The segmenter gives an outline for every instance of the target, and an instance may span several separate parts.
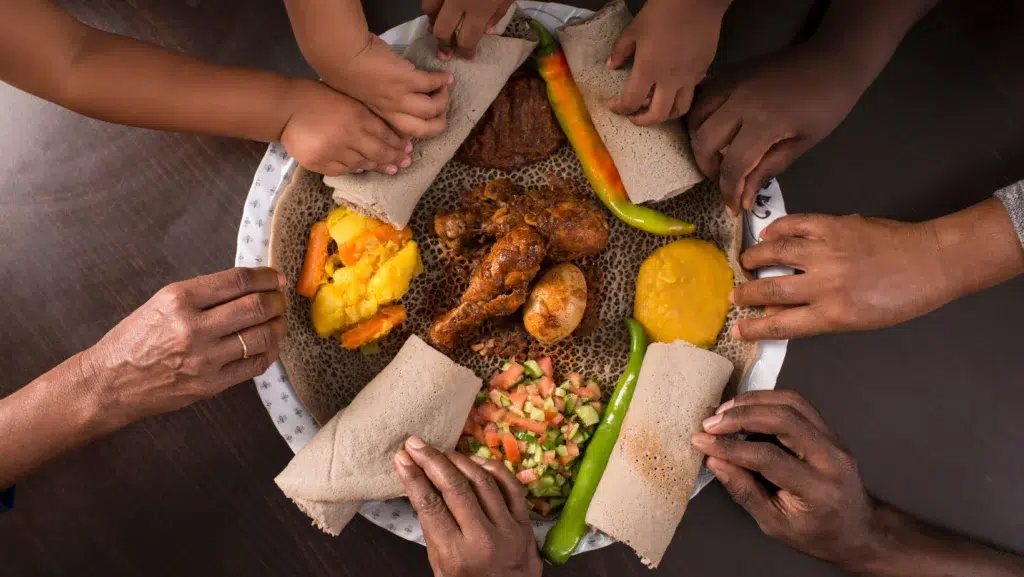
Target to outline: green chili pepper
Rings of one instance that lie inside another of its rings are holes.
[[[555,564],[564,564],[576,549],[587,531],[586,514],[609,460],[634,393],[647,347],[647,337],[641,325],[635,319],[627,318],[626,322],[630,336],[630,355],[628,365],[619,380],[597,428],[581,460],[574,484],[558,521],[547,535],[542,551],[545,558]]]

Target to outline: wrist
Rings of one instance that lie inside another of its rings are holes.
[[[882,503],[874,502],[870,520],[868,535],[862,547],[856,552],[838,560],[837,564],[844,569],[853,573],[866,574],[890,574],[892,568],[899,565],[899,557],[906,548],[901,546],[899,537],[901,522],[903,514]]]

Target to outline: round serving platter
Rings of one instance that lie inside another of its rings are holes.
[[[237,239],[235,266],[257,267],[266,265],[268,259],[270,226],[278,194],[287,185],[296,164],[279,143],[271,143],[257,170],[245,202]],[[277,361],[262,375],[254,379],[257,391],[277,429],[292,450],[296,454],[312,439],[320,427],[305,409],[292,388],[282,365]],[[375,524],[405,539],[424,544],[422,530],[414,512],[406,499],[398,499],[386,502],[370,502],[363,507],[361,514]],[[786,354],[787,341],[766,341],[759,345],[756,356],[741,383],[740,390],[773,389]],[[760,232],[770,223],[786,214],[781,190],[777,181],[773,179],[757,196],[754,210],[745,213],[745,248],[756,242]],[[519,5],[529,17],[536,19],[552,30],[590,15],[591,11],[555,3],[520,1]],[[426,31],[428,24],[425,16],[394,27],[380,37],[400,52]],[[592,531],[577,550],[577,554],[607,546],[615,541],[602,533]],[[539,542],[543,540],[553,521],[534,521],[534,532]],[[705,468],[700,475],[694,491],[694,496],[714,478]],[[792,274],[791,270],[780,268],[758,270],[757,277]]]

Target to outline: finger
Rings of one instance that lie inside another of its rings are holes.
[[[388,147],[396,151],[402,151],[408,153],[407,146],[408,140],[400,135],[383,121],[367,123],[364,128],[371,135],[379,139]]]
[[[727,152],[724,153],[720,169],[720,188],[728,203],[737,208],[742,206],[741,202],[746,182],[746,178],[756,167],[771,147],[777,142],[783,139],[783,135],[777,135],[767,127],[760,123],[749,122],[744,124],[730,143]]]
[[[401,450],[394,457],[394,467],[404,487],[411,504],[418,514],[418,518],[423,528],[425,535],[436,542],[445,542],[452,538],[461,534],[461,530],[448,508],[444,499],[421,469],[406,451]]]
[[[626,29],[619,37],[615,43],[611,52],[606,62],[606,67],[610,69],[617,69],[623,66],[634,53],[636,45],[635,39],[630,29]]]
[[[637,125],[644,126],[660,124],[664,122],[668,119],[675,102],[675,97],[677,90],[659,85],[656,85],[653,97],[650,106],[646,109],[632,116],[631,119]]]
[[[501,21],[508,12],[510,7],[515,0],[502,0],[498,7],[487,22],[487,33],[492,33],[494,29]]]
[[[748,404],[733,405],[733,406],[715,414],[705,420],[702,425],[705,431],[714,435],[730,435],[740,433],[758,433],[773,435],[799,458],[822,470],[828,467],[832,447],[830,439],[821,433],[819,427],[806,418],[801,411],[787,404]]]
[[[467,59],[472,59],[475,55],[477,45],[483,36],[487,26],[487,15],[479,14],[471,14],[467,13],[464,18],[456,39],[459,55]]]
[[[250,327],[260,325],[284,314],[287,307],[287,303],[282,291],[269,291],[258,293],[250,293],[235,300],[204,311],[199,318],[199,327],[202,332],[215,337],[222,337]]]
[[[439,134],[444,131],[447,123],[447,119],[445,115],[441,115],[428,119],[417,118],[408,114],[398,113],[390,117],[395,126],[404,133],[419,139],[430,138]]]
[[[265,353],[275,356],[286,333],[286,321],[284,317],[280,316],[265,323],[222,337],[212,346],[210,351],[211,359],[218,367],[222,367],[234,361],[259,354]]]
[[[691,136],[696,134],[697,130],[723,105],[728,101],[730,95],[730,91],[720,90],[710,90],[700,85],[697,89],[694,96],[694,101],[687,115],[688,128],[690,132]]]
[[[751,442],[730,437],[698,432],[691,437],[694,447],[708,456],[724,460],[736,466],[759,473],[767,480],[781,489],[800,495],[810,494],[821,475],[807,464],[778,446],[767,442]]]
[[[768,317],[741,320],[733,325],[732,338],[745,341],[778,340],[802,338],[828,332],[828,328],[821,317],[809,306],[799,306],[778,313]]]
[[[817,255],[822,244],[820,241],[790,236],[782,236],[768,240],[764,240],[755,244],[741,254],[740,263],[747,270],[782,264],[803,270],[812,262]]]
[[[500,460],[485,460],[481,463],[476,460],[480,457],[473,457],[472,460],[477,463],[494,476],[496,481],[504,496],[506,504],[514,520],[520,523],[528,522],[530,518],[526,503],[526,492],[525,488],[512,472],[508,470]]]
[[[720,109],[700,126],[693,135],[691,145],[698,165],[707,177],[717,179],[722,158],[722,152],[730,143],[741,127],[741,113],[724,104]],[[738,209],[738,203],[730,208]]]
[[[373,162],[377,167],[379,171],[389,174],[395,174],[407,155],[403,152],[387,146],[383,141],[368,133],[364,133],[362,137],[356,144],[356,152],[359,156],[355,159],[345,161],[351,166],[360,162],[365,158]]]
[[[514,522],[503,494],[494,476],[478,464],[467,457],[450,450],[446,455],[459,471],[472,483],[478,500],[484,512],[493,524],[497,526],[511,526]]]
[[[714,457],[708,457],[706,461],[707,468],[716,476],[732,499],[752,516],[760,526],[776,520],[777,510],[772,506],[771,497],[766,490],[754,477],[750,472],[727,461]]]
[[[763,242],[786,236],[813,239],[820,239],[824,237],[835,220],[835,216],[816,214],[796,214],[785,216],[768,225],[762,232],[760,236]]]
[[[286,282],[282,274],[271,268],[266,267],[252,268],[239,267],[208,275],[202,276],[180,283],[181,287],[194,306],[201,309],[206,309],[235,300],[247,294],[277,290],[284,288]]]
[[[416,69],[412,71],[408,80],[409,88],[417,93],[430,94],[448,85],[452,82],[453,77],[449,72],[433,71],[429,71]]]
[[[488,522],[471,483],[446,456],[414,435],[406,443],[405,447],[412,458],[439,491],[452,514],[464,532],[484,530]]]
[[[734,288],[731,296],[731,300],[735,306],[742,307],[773,305],[798,305],[813,302],[816,295],[816,287],[812,281],[808,280],[807,275],[787,275],[783,276],[759,279],[744,283]]]
[[[745,210],[751,210],[757,193],[767,186],[768,182],[780,174],[797,158],[806,151],[807,147],[804,141],[796,139],[788,139],[777,143],[770,148],[750,174],[746,176],[741,204]]]
[[[680,88],[676,95],[675,101],[669,114],[669,118],[677,118],[687,114],[691,106],[693,98],[693,87],[689,85],[685,85]]]
[[[464,16],[464,14],[455,2],[444,2],[435,20],[433,27],[433,34],[437,39],[439,52],[450,55],[453,49],[452,42],[453,44],[456,29]]]
[[[609,104],[610,109],[616,114],[625,115],[631,115],[635,113],[645,105],[653,87],[653,80],[649,78],[640,70],[634,67],[630,74],[621,98],[612,100]]]
[[[443,5],[445,0],[423,0],[422,5],[423,12],[433,21],[434,18],[440,10]]]
[[[268,353],[258,354],[245,359],[240,359],[227,364],[221,368],[210,392],[215,395],[230,387],[249,380],[265,373],[272,363],[276,361],[279,353],[275,350]]]
[[[791,407],[802,415],[823,433],[835,439],[835,435],[827,425],[823,418],[813,405],[798,393],[791,390],[762,390],[742,393],[724,403],[715,412],[721,413],[735,406],[756,405],[785,405]]]
[[[334,161],[329,162],[322,168],[321,173],[326,176],[338,176],[354,172],[354,170],[349,168],[340,162]]]

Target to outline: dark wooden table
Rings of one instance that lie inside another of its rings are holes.
[[[265,145],[129,129],[87,120],[0,85],[0,370],[0,395],[9,393],[95,340],[155,291],[171,281],[230,267],[242,202]],[[358,519],[337,539],[319,533],[270,481],[292,456],[272,426],[251,384],[244,384],[207,403],[138,424],[45,467],[21,483],[16,511],[0,516],[0,572],[15,575],[428,575],[425,550]],[[1019,330],[1024,326],[1024,279],[1019,279],[888,331],[815,338],[792,343],[778,385],[806,394],[859,457],[869,488],[876,494],[927,519],[1019,552],[1024,550],[1024,437],[1019,411],[1024,404],[1024,361]],[[789,211],[853,212],[906,219],[934,217],[981,200],[1002,184],[1024,177],[1024,12],[1014,0],[982,3],[946,1],[910,35],[890,65],[843,125],[781,177]],[[63,3],[86,22],[223,62],[309,74],[290,35],[283,8],[276,0],[76,0]],[[717,484],[693,501],[661,570],[671,575],[832,575],[840,572],[766,539]],[[789,1],[729,16],[722,54],[737,61],[785,42],[798,30],[807,2]],[[617,546],[579,557],[557,574],[646,575],[628,548]],[[376,3],[369,12],[376,31],[417,15],[416,0]]]

